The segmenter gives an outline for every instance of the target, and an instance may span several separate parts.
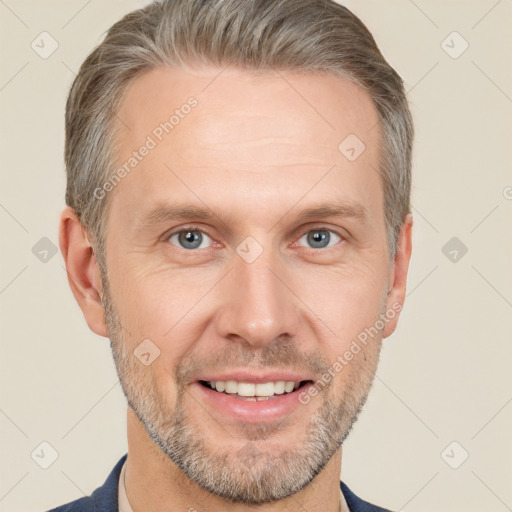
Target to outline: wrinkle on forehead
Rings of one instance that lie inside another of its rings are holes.
[[[236,146],[251,149],[267,142],[296,144],[304,152],[321,151],[324,146],[328,152],[335,152],[342,139],[352,131],[371,144],[377,138],[378,130],[371,130],[379,120],[370,96],[360,87],[346,80],[331,74],[313,74],[281,73],[282,77],[270,71],[264,79],[260,76],[255,77],[243,70],[229,69],[223,71],[214,69],[193,72],[178,68],[158,68],[141,76],[130,85],[122,101],[119,114],[129,129],[120,126],[119,134],[124,146],[136,147],[156,127],[191,97],[196,98],[198,104],[163,141],[194,153],[215,145],[220,151]]]

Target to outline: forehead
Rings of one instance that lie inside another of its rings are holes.
[[[313,200],[317,194],[329,194],[329,199],[336,200],[337,191],[353,196],[347,200],[378,205],[382,204],[380,180],[377,175],[380,135],[377,112],[369,95],[360,87],[342,78],[330,74],[294,73],[274,71],[256,73],[230,68],[158,68],[143,75],[134,81],[126,91],[117,114],[122,123],[118,125],[116,158],[118,167],[124,165],[137,153],[137,161],[126,177],[115,187],[113,201],[132,209],[146,210],[156,202],[172,201],[177,191],[188,187],[191,198],[208,197],[213,203],[228,191],[236,189],[241,206],[253,201],[271,206],[278,199],[284,204],[296,203],[308,188],[313,190],[307,195]],[[348,158],[354,154],[343,152],[354,148],[357,153],[365,149],[357,159]],[[141,158],[139,149],[145,145],[152,148]]]
[[[263,132],[270,138],[293,138],[300,142],[315,142],[331,151],[336,150],[340,140],[350,129],[366,140],[377,135],[378,130],[372,130],[378,120],[376,110],[370,97],[361,87],[340,77],[325,73],[293,73],[281,71],[254,72],[231,68],[220,69],[214,68],[157,68],[136,79],[126,91],[118,113],[123,122],[119,127],[121,137],[127,142],[137,143],[162,122],[170,119],[171,115],[183,108],[192,96],[198,102],[185,128],[173,130],[171,139],[181,143],[185,137],[203,145],[225,145],[253,138]],[[231,154],[238,148],[230,146]]]

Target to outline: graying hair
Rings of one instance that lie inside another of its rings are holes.
[[[371,97],[378,113],[381,138],[379,169],[383,185],[388,246],[390,259],[396,254],[398,236],[406,215],[410,210],[412,151],[414,128],[402,80],[396,71],[387,63],[365,25],[345,7],[332,0],[159,0],[126,15],[109,29],[105,38],[84,61],[71,87],[66,106],[65,160],[67,175],[66,203],[74,209],[82,224],[90,233],[100,267],[104,262],[105,228],[110,194],[101,200],[94,198],[94,190],[106,182],[115,170],[116,130],[122,122],[117,116],[118,107],[127,88],[136,78],[153,69],[165,66],[203,64],[220,68],[229,65],[254,72],[270,70],[332,73],[347,79],[363,88]]]

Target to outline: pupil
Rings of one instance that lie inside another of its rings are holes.
[[[309,241],[314,248],[322,247],[326,247],[328,245],[330,238],[328,231],[324,230],[318,230],[310,232],[309,237]]]
[[[200,244],[200,235],[198,232],[194,231],[185,231],[180,234],[180,241],[185,248],[197,248]],[[197,245],[198,240],[199,241],[199,245]]]

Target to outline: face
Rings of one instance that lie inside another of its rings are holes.
[[[398,315],[387,294],[391,276],[387,247],[382,183],[377,173],[380,136],[377,114],[369,96],[358,87],[336,76],[267,73],[257,76],[239,70],[199,69],[157,69],[137,79],[127,91],[120,108],[117,159],[119,168],[135,157],[137,161],[111,191],[105,240],[107,273],[102,274],[107,327],[119,376],[128,402],[153,441],[172,462],[201,487],[232,502],[259,504],[281,499],[308,485],[338,450],[361,409],[373,380],[383,336],[393,329]],[[303,388],[265,400],[244,400],[207,388],[198,381],[227,380],[236,373],[236,380],[249,382],[254,375],[270,380],[310,381]],[[354,133],[366,147],[355,160],[339,149],[340,142]],[[173,115],[172,127],[161,125]]]

